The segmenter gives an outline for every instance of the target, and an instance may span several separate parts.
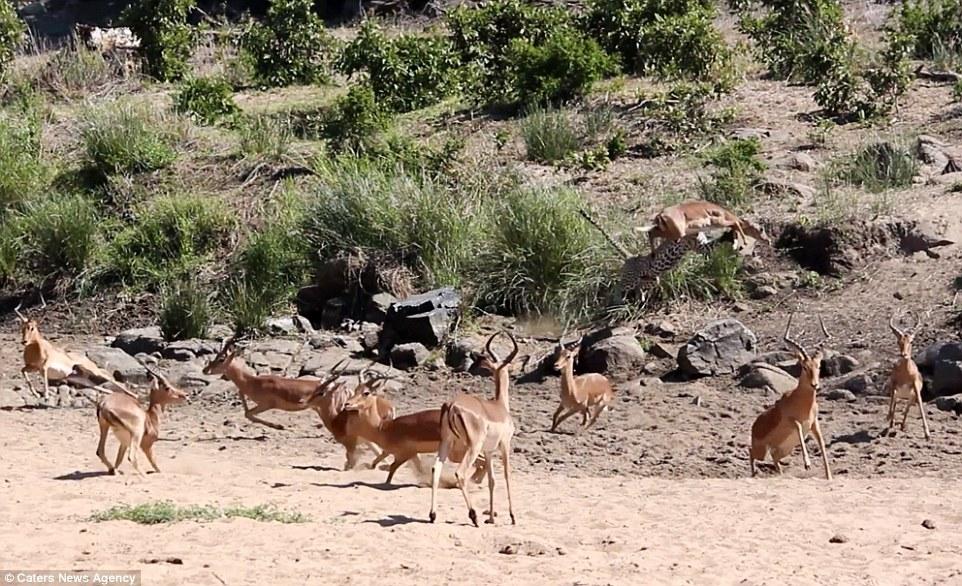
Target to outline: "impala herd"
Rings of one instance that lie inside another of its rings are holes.
[[[455,482],[462,492],[472,524],[479,525],[467,479],[477,484],[488,478],[489,495],[488,524],[495,521],[493,460],[500,454],[511,522],[515,523],[511,491],[511,442],[516,429],[510,409],[511,366],[520,349],[512,334],[502,330],[489,337],[479,364],[493,375],[494,397],[462,393],[435,408],[399,416],[381,390],[391,377],[364,367],[355,378],[345,376],[345,359],[331,367],[324,378],[292,378],[256,374],[242,359],[243,347],[232,336],[202,371],[208,375],[218,375],[236,385],[247,420],[276,429],[284,427],[258,417],[268,410],[297,411],[314,410],[334,439],[346,449],[345,471],[356,467],[361,447],[369,448],[375,455],[371,468],[393,455],[386,480],[389,485],[399,467],[409,462],[423,472],[419,454],[437,454],[432,470],[430,520],[436,521],[436,496],[445,462],[456,463]],[[135,393],[83,356],[66,352],[42,337],[37,322],[21,314],[19,305],[15,311],[20,321],[24,364],[21,371],[30,391],[37,393],[27,373],[39,373],[46,396],[50,380],[68,382],[105,393],[89,399],[95,404],[100,436],[96,454],[113,475],[126,455],[136,473],[144,476],[136,458],[141,448],[155,471],[159,472],[152,448],[158,437],[164,407],[186,401],[188,396],[155,369],[145,366],[152,380],[148,407],[144,410]],[[789,319],[782,339],[794,349],[800,370],[797,385],[760,414],[751,426],[749,456],[751,475],[756,475],[756,463],[769,457],[780,474],[784,460],[800,445],[806,470],[811,464],[805,440],[811,434],[819,446],[826,480],[832,477],[818,414],[822,345],[831,338],[820,316],[818,320],[824,338],[810,353],[790,335],[794,313]],[[551,420],[551,433],[570,417],[580,414],[582,432],[595,424],[601,414],[610,409],[616,393],[608,378],[600,374],[573,374],[583,340],[565,343],[563,333],[556,346],[554,367],[560,372],[560,403]],[[678,239],[699,230],[722,227],[766,241],[760,231],[719,206],[688,206],[684,204],[663,210],[644,231],[654,238]],[[906,402],[900,428],[904,430],[910,407],[918,405],[926,439],[930,434],[921,397],[922,378],[912,358],[912,340],[921,323],[917,318],[909,334],[897,327],[897,313],[889,322],[900,352],[885,388],[890,398],[887,422],[891,431],[898,401]],[[113,464],[105,455],[105,441],[111,429],[121,444]],[[491,346],[501,334],[509,340],[513,349],[502,360]]]

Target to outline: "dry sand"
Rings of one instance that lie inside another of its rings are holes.
[[[526,466],[514,476],[517,525],[471,527],[458,490],[441,491],[438,524],[425,523],[431,490],[414,486],[413,469],[402,468],[392,489],[381,486],[385,471],[339,471],[344,457],[306,415],[281,415],[274,419],[295,425],[281,433],[240,423],[237,411],[203,414],[204,419],[219,420],[227,434],[198,434],[196,404],[172,412],[157,451],[163,473],[140,479],[133,475],[105,476],[95,455],[96,435],[93,413],[82,410],[0,412],[4,467],[0,522],[0,565],[4,568],[58,569],[142,569],[144,584],[417,584],[432,583],[613,584],[962,584],[962,506],[957,499],[958,480],[935,478],[839,478],[829,483],[817,477],[818,465],[809,478],[676,479],[608,477],[572,478]],[[311,516],[306,524],[265,523],[243,519],[144,526],[125,521],[91,522],[86,518],[114,503],[135,504],[168,498],[180,504],[253,505],[270,503]],[[499,465],[495,508],[508,519]],[[487,507],[487,488],[473,487],[481,509]],[[829,543],[834,535],[844,536],[845,543]],[[923,520],[932,520],[935,529],[923,528]]]

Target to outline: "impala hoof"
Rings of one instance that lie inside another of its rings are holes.
[[[516,522],[515,517],[513,513],[510,513],[510,517],[512,525],[516,525]]]
[[[432,511],[431,511],[429,515],[429,519],[431,523],[434,523],[435,522],[437,517],[436,512]]]
[[[471,521],[475,527],[479,527],[476,511],[474,509],[470,509],[469,512],[469,517]]]

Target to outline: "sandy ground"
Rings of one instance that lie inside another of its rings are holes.
[[[236,413],[195,413],[196,405],[169,414],[164,441],[156,447],[163,474],[105,476],[94,454],[96,435],[93,413],[83,410],[0,412],[4,466],[0,521],[0,564],[3,568],[66,569],[142,569],[144,584],[351,584],[496,583],[508,578],[523,584],[962,584],[962,505],[954,496],[958,480],[934,478],[839,478],[829,483],[818,478],[696,479],[632,478],[621,476],[572,478],[528,465],[514,475],[516,525],[470,527],[459,491],[445,489],[439,496],[439,523],[426,524],[431,490],[414,486],[413,469],[403,468],[391,490],[381,485],[384,471],[340,471],[342,455],[308,417],[282,416],[276,419],[296,425],[282,433],[255,430],[237,422]],[[289,525],[239,519],[203,523],[187,522],[149,527],[125,521],[91,522],[87,517],[116,503],[135,504],[164,499],[186,504],[245,505],[272,504],[310,516],[310,523]],[[499,469],[495,509],[507,520],[504,488]],[[222,420],[220,433],[205,435],[197,420]],[[473,493],[486,508],[488,490],[475,487]],[[829,543],[836,534],[846,538],[845,543]],[[924,519],[935,523],[932,530],[922,527]]]

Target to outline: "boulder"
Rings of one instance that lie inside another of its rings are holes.
[[[385,328],[390,330],[386,339],[393,343],[401,343],[418,342],[429,348],[437,347],[453,328],[459,316],[461,297],[453,288],[443,288],[406,298],[391,305],[385,318]]]
[[[820,370],[821,376],[830,377],[840,376],[851,373],[858,368],[859,362],[853,357],[830,350],[823,351],[823,358]]]
[[[321,316],[321,326],[327,329],[337,329],[349,315],[349,304],[347,300],[340,297],[335,297],[327,300],[324,305]]]
[[[89,349],[85,355],[99,367],[114,376],[117,380],[142,385],[147,384],[151,379],[145,367],[132,356],[119,348],[113,347]]]
[[[117,348],[132,356],[141,353],[151,354],[155,352],[159,352],[167,345],[159,327],[155,326],[150,327],[131,329],[124,331],[117,335],[112,344],[112,347]]]
[[[202,340],[193,339],[170,342],[160,353],[163,358],[178,361],[188,361],[204,355],[216,354],[217,350],[214,346]]]
[[[669,359],[673,360],[677,359],[678,349],[676,346],[662,342],[655,342],[650,347],[648,351],[654,357],[662,359]]]
[[[588,346],[583,345],[580,352],[578,368],[579,372],[609,373],[607,372],[633,370],[643,365],[645,360],[645,352],[641,345],[632,333],[628,333],[604,338]]]
[[[389,293],[382,292],[372,296],[368,304],[365,314],[365,321],[377,324],[383,324],[387,316],[389,310],[392,305],[398,302],[397,298]]]
[[[950,360],[943,359],[940,352],[940,357],[936,362],[933,371],[931,391],[933,397],[944,396],[962,393],[962,361]]]
[[[844,389],[834,389],[827,392],[825,396],[827,400],[840,401],[853,402],[857,400],[855,394],[851,391]]]
[[[797,386],[797,382],[796,378],[779,368],[766,363],[757,362],[750,364],[747,368],[741,369],[746,371],[739,383],[739,385],[745,388],[760,389],[770,389],[779,395],[792,390]]]
[[[962,415],[962,394],[956,394],[956,395],[937,397],[934,402],[936,406],[939,410],[951,412],[957,415]]]
[[[851,392],[858,396],[873,395],[877,395],[881,394],[881,390],[877,388],[872,378],[866,373],[857,373],[839,382],[836,388],[840,388]]]
[[[930,372],[933,370],[936,363],[943,348],[949,345],[955,345],[956,349],[948,351],[955,355],[962,357],[962,344],[955,342],[940,341],[931,344],[922,350],[916,353],[913,358],[920,370]]]
[[[375,323],[367,322],[362,322],[360,326],[360,343],[364,352],[369,355],[376,354],[379,349],[380,345],[381,327]]]
[[[711,323],[692,337],[681,349],[678,356],[678,364],[681,372],[690,376],[707,376],[735,373],[738,367],[754,359],[757,349],[757,340],[755,335],[739,321],[734,319],[726,319]]]
[[[456,372],[470,372],[472,368],[478,360],[483,350],[483,343],[476,338],[460,338],[448,344],[445,359],[445,363]]]
[[[430,358],[430,351],[423,345],[419,343],[406,343],[394,346],[390,353],[390,359],[393,367],[405,370],[418,367],[425,363]]]
[[[292,335],[300,333],[305,333],[309,334],[313,333],[314,329],[309,320],[301,315],[296,315],[289,317],[281,317],[268,319],[265,325],[268,331],[274,335]]]

